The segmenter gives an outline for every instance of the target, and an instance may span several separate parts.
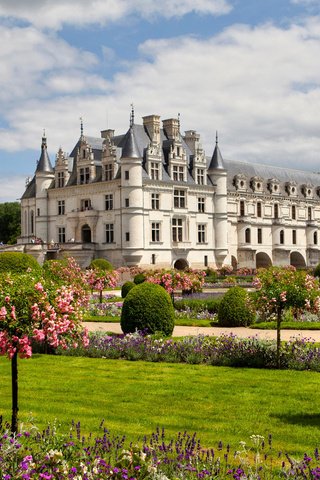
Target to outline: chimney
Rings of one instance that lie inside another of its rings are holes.
[[[153,143],[155,143],[159,144],[160,142],[160,116],[156,115],[151,115],[143,117],[143,123],[144,127],[146,130],[148,135]]]
[[[175,139],[175,140],[179,139],[179,130],[180,128],[179,121],[180,120],[171,118],[172,119],[169,119],[163,120],[163,128],[169,140],[170,139]]]

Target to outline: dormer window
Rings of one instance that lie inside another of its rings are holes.
[[[113,180],[114,171],[114,167],[112,163],[106,163],[104,167],[104,177],[105,181],[109,181]]]
[[[200,185],[204,185],[205,183],[205,170],[202,168],[197,168],[196,179],[196,183]]]
[[[268,182],[267,187],[268,185],[268,191],[269,189],[270,193],[276,195],[280,193],[280,183],[277,179],[273,178],[271,179],[269,179]]]
[[[296,182],[287,182],[285,187],[286,189],[287,194],[290,196],[296,196],[297,194],[297,187]]]
[[[263,179],[259,177],[252,177],[250,183],[250,185],[253,191],[258,193],[263,191]]]
[[[313,185],[309,184],[303,184],[301,190],[303,194],[306,198],[312,198],[313,196]]]
[[[184,166],[174,165],[173,164],[172,171],[172,177],[174,181],[184,181],[184,176],[185,170]]]
[[[237,190],[244,191],[245,191],[247,187],[247,183],[246,178],[243,174],[239,174],[234,177],[234,184]]]
[[[65,176],[63,170],[62,172],[58,172],[57,175],[57,187],[60,188],[64,187],[65,185]]]
[[[150,162],[150,172],[149,170],[150,178],[153,180],[159,180],[160,176],[160,166],[158,162]]]
[[[83,167],[79,169],[79,183],[82,184],[88,184],[90,179],[90,171],[89,167]]]

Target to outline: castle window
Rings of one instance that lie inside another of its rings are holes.
[[[281,230],[280,233],[280,244],[283,245],[284,243],[284,230]]]
[[[312,208],[310,207],[308,207],[308,221],[311,221],[312,219]]]
[[[173,170],[172,168],[173,176],[173,180],[176,181],[184,181],[184,167],[182,166],[173,165]]]
[[[186,206],[186,192],[183,190],[174,190],[174,207],[177,208],[185,208]]]
[[[277,204],[274,204],[274,218],[277,219],[279,218],[279,204],[275,203]]]
[[[152,254],[151,260],[151,264],[154,264],[152,265],[156,264],[156,255],[154,254]]]
[[[204,266],[207,267],[208,265],[208,257],[206,254],[204,257]]]
[[[65,181],[64,172],[58,172],[57,177],[57,187],[60,188],[64,187],[65,185]]]
[[[250,228],[247,228],[245,231],[245,243],[246,243],[250,244],[251,242],[251,232]]]
[[[257,205],[257,217],[262,217],[262,206],[261,202],[258,202]]]
[[[105,228],[106,236],[106,243],[114,243],[114,224],[106,224],[106,230]]]
[[[113,168],[113,164],[109,163],[104,166],[105,180],[106,181],[111,181],[113,178],[113,173],[114,175]]]
[[[150,178],[154,180],[159,180],[159,163],[155,162],[151,162],[150,169]]]
[[[257,230],[257,242],[258,244],[262,244],[262,230],[263,229],[259,228]]]
[[[31,210],[30,215],[30,233],[33,234],[34,232],[34,212],[35,211]]]
[[[91,204],[91,200],[89,199],[81,199],[81,211],[91,210],[92,208]]]
[[[172,221],[172,238],[173,242],[182,242],[183,240],[183,228],[182,219],[173,218]]]
[[[65,227],[59,227],[58,230],[58,242],[61,243],[65,243],[66,239],[66,236]]]
[[[205,243],[206,241],[206,225],[204,224],[199,224],[198,227],[198,243]]]
[[[160,195],[156,193],[152,193],[151,196],[151,209],[154,210],[159,210],[159,199]]]
[[[154,242],[159,242],[160,240],[160,223],[158,222],[152,222],[151,227],[151,241]]]
[[[83,167],[79,169],[80,177],[80,184],[88,184],[90,179],[90,172],[89,167]]]
[[[314,245],[317,245],[318,243],[318,236],[316,230],[313,235],[313,239]]]
[[[113,194],[106,194],[105,197],[105,210],[113,210]]]
[[[202,169],[198,168],[197,171],[197,175],[196,180],[197,184],[202,185],[204,185],[205,181],[204,182],[205,178],[205,173],[204,169]]]
[[[297,232],[296,230],[292,230],[292,243],[295,244],[297,243]]]
[[[297,206],[293,205],[291,210],[292,210],[291,214],[292,212],[292,219],[294,219],[295,221],[296,217],[296,207]]]
[[[198,212],[200,213],[204,213],[205,211],[205,198],[203,197],[198,197]]]
[[[240,216],[245,216],[245,204],[244,200],[240,200]]]
[[[125,198],[125,207],[128,208],[129,206],[129,198]]]
[[[130,240],[130,232],[125,232],[125,239],[128,243]]]
[[[58,215],[64,215],[65,213],[65,201],[63,200],[59,200],[58,203]]]
[[[125,175],[125,180],[129,180],[129,171],[127,170],[126,169],[124,173]]]

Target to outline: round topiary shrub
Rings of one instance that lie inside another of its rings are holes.
[[[218,314],[218,322],[220,326],[227,327],[231,327],[246,326],[252,324],[255,318],[255,314],[249,304],[249,296],[247,292],[243,287],[236,286],[229,289],[222,299],[219,307]]]
[[[136,284],[134,282],[128,281],[122,285],[121,292],[121,297],[124,298],[126,297],[130,290],[136,286]]]
[[[41,267],[33,256],[25,253],[19,252],[4,252],[0,254],[0,272],[4,272],[21,273],[28,271],[38,272],[41,271]]]
[[[146,282],[144,282],[129,291],[123,303],[121,318],[121,328],[124,333],[132,333],[136,331],[146,331],[150,334],[160,332],[168,336],[172,334],[174,326],[174,309],[171,298],[164,288],[159,285]]]
[[[91,261],[89,268],[96,270],[105,271],[113,271],[114,269],[113,265],[107,260],[102,258],[98,258]]]
[[[146,276],[144,275],[146,274],[140,273],[136,275],[135,276],[133,280],[136,285],[140,284],[146,281]]]

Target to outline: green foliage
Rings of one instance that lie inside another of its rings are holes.
[[[204,299],[186,299],[178,300],[174,302],[174,306],[176,310],[181,311],[188,309],[195,313],[199,313],[205,310],[211,313],[218,313],[219,306],[221,302],[221,298],[208,298]]]
[[[3,242],[5,244],[15,244],[21,232],[21,214],[20,203],[16,202],[8,202],[0,204],[0,242]]]
[[[135,275],[134,280],[133,280],[136,285],[141,284],[141,283],[145,282],[146,279],[146,275],[142,273],[137,273],[139,274]]]
[[[121,292],[121,297],[124,298],[125,298],[130,290],[136,286],[136,284],[134,282],[128,281],[122,285]]]
[[[99,258],[91,261],[89,268],[96,270],[105,271],[113,271],[114,269],[113,265],[107,260],[103,258]]]
[[[227,293],[224,296],[220,304],[218,312],[218,322],[220,326],[231,327],[246,326],[252,324],[255,318],[255,315],[251,306],[249,296],[246,290],[241,287],[237,286],[229,289]]]
[[[29,271],[36,272],[40,272],[41,268],[40,266],[33,256],[20,252],[4,252],[0,254],[0,272],[4,272],[21,273]]]
[[[124,300],[121,317],[121,328],[124,333],[134,332],[137,330],[142,331],[146,330],[150,333],[161,332],[166,335],[171,335],[174,327],[174,309],[170,295],[166,292],[164,288],[156,284],[144,282],[131,289]]]
[[[314,276],[318,278],[320,277],[320,263],[315,267],[314,272]]]

